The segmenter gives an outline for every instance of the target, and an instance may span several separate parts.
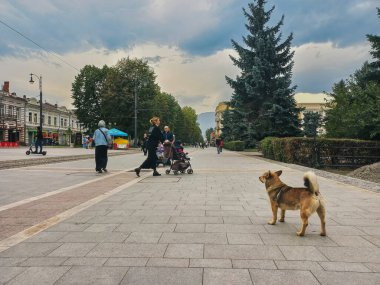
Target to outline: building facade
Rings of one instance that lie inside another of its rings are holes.
[[[217,138],[221,135],[223,126],[222,122],[223,118],[223,112],[227,110],[228,106],[226,102],[220,102],[216,108],[215,111],[215,137]]]
[[[9,82],[5,81],[0,92],[0,142],[13,142],[21,144],[32,144],[35,140],[37,129],[40,124],[40,102],[35,98],[19,97],[14,93],[9,93]],[[42,116],[43,125],[42,125],[44,141],[44,145],[69,145],[75,142],[81,144],[83,129],[73,110],[68,109],[64,106],[55,105],[45,102],[42,106]]]
[[[25,106],[25,99],[17,96],[15,93],[9,93],[9,83],[7,80],[2,87],[0,94],[0,142],[10,142],[15,143],[24,142],[24,128],[25,122],[24,118]]]

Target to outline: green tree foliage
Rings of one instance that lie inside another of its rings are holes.
[[[327,105],[325,124],[327,136],[341,138],[372,139],[380,139],[380,85],[373,81],[367,81],[368,73],[371,69],[368,63],[366,63],[348,79],[344,81],[342,80],[334,85],[331,93],[327,93],[331,98]]]
[[[322,117],[320,113],[318,112],[305,112],[304,114],[303,125],[304,133],[306,137],[316,137],[318,134],[318,130],[321,126],[322,121]]]
[[[116,65],[111,67],[106,66],[99,68],[91,65],[87,65],[81,69],[80,73],[76,76],[72,86],[72,96],[78,119],[88,128],[92,131],[97,128],[97,124],[100,119],[105,120],[109,127],[115,127],[127,132],[134,138],[134,115],[135,93],[137,94],[138,126],[138,137],[142,138],[143,133],[148,131],[150,126],[149,119],[155,115],[161,118],[162,126],[168,125],[176,136],[176,138],[186,142],[198,142],[202,140],[202,135],[199,126],[196,121],[197,117],[195,110],[189,107],[181,108],[176,99],[171,95],[161,91],[159,86],[155,83],[156,77],[154,72],[144,60],[140,59],[135,59],[125,58],[118,61]]]
[[[183,133],[183,137],[178,139],[184,142],[191,143],[199,142],[203,141],[201,130],[198,123],[197,122],[197,116],[196,111],[192,108],[188,106],[186,106],[182,108],[183,120],[183,127],[182,129]]]
[[[243,38],[244,47],[232,39],[232,46],[238,54],[237,58],[230,56],[233,63],[241,70],[241,74],[234,79],[226,77],[228,84],[233,88],[233,94],[231,102],[232,111],[235,123],[232,127],[238,135],[235,139],[244,140],[248,146],[254,139],[259,140],[267,136],[283,137],[288,136],[295,136],[300,134],[300,124],[298,117],[299,110],[296,106],[294,95],[295,87],[291,85],[291,81],[294,53],[291,49],[292,34],[282,41],[280,29],[283,24],[284,17],[273,27],[268,25],[274,7],[267,11],[265,9],[266,0],[256,0],[248,4],[249,10],[242,9],[248,22],[246,26],[249,34]]]
[[[367,79],[370,80],[380,83],[380,36],[376,35],[367,35],[367,38],[371,45],[372,51],[371,49],[371,54],[375,60],[375,61],[370,63],[369,65],[370,69],[367,76]],[[380,17],[380,8],[377,8],[377,12],[379,17]]]
[[[99,120],[104,118],[105,114],[102,106],[104,102],[103,91],[107,75],[109,71],[108,67],[99,68],[92,65],[86,65],[75,78],[75,82],[72,85],[72,97],[74,101],[73,103],[76,108],[76,114],[81,123],[83,123],[85,127],[91,130],[95,129]]]
[[[215,132],[214,131],[214,128],[208,128],[205,133],[205,137],[207,141],[210,141],[211,139],[211,133]]]

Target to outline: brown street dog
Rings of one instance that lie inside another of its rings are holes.
[[[316,211],[321,220],[321,236],[326,236],[325,219],[325,202],[319,191],[316,174],[310,171],[304,174],[304,183],[307,188],[295,188],[288,186],[280,180],[279,176],[282,174],[282,170],[274,172],[268,171],[258,178],[263,183],[265,183],[266,190],[269,196],[273,215],[273,219],[267,223],[271,225],[275,225],[277,220],[277,212],[279,207],[281,210],[281,215],[280,222],[285,222],[285,210],[300,210],[300,214],[302,222],[301,228],[297,235],[300,236],[304,236],[308,223],[308,218]]]

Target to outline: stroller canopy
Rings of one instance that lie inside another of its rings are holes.
[[[127,137],[128,135],[128,134],[115,128],[114,128],[110,130],[109,129],[108,133],[111,137],[112,136]]]

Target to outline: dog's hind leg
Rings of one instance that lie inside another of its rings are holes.
[[[272,220],[268,222],[268,224],[273,225],[275,225],[277,220],[277,215],[278,207],[276,203],[272,201],[271,200],[272,215],[273,215]]]
[[[326,236],[326,230],[325,211],[325,207],[323,202],[320,202],[320,206],[317,209],[317,213],[320,218],[321,222],[321,231],[320,235],[322,236]]]
[[[281,222],[285,222],[285,210],[281,209],[281,216],[279,220]]]
[[[301,210],[301,219],[302,221],[301,230],[298,232],[297,233],[298,236],[304,236],[306,229],[308,225],[308,217],[309,217],[306,213]]]

